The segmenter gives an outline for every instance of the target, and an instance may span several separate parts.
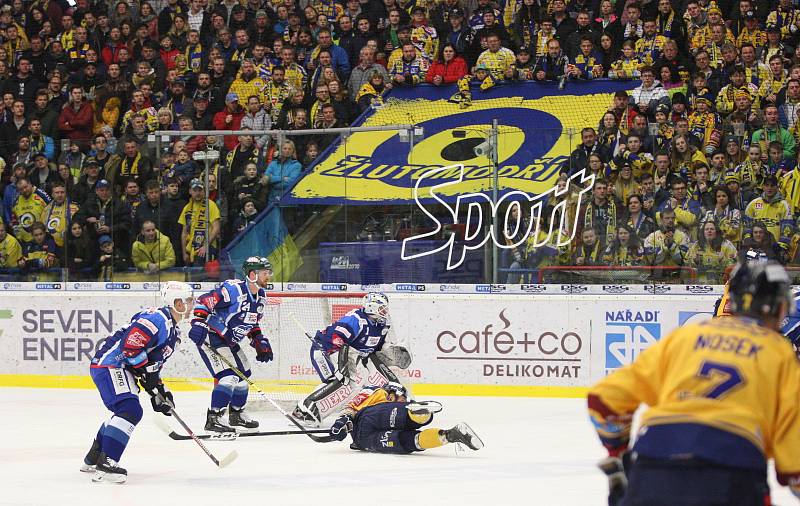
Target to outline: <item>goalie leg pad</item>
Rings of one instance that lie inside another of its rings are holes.
[[[328,353],[316,343],[311,345],[310,354],[311,361],[314,368],[321,380],[327,382],[334,378],[335,368],[329,357]]]

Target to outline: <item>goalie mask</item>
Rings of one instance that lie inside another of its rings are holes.
[[[370,292],[363,298],[363,309],[365,313],[373,318],[378,322],[382,324],[385,324],[388,318],[388,299],[385,294],[378,292]]]

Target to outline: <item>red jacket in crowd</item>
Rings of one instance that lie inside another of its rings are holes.
[[[215,130],[239,130],[241,127],[241,121],[245,114],[244,110],[240,108],[235,112],[232,113],[226,108],[216,113],[213,118],[213,125]],[[235,148],[238,143],[238,136],[224,136],[224,146],[226,150],[231,150]],[[231,123],[226,123],[226,119],[229,114],[233,117]]]
[[[82,141],[83,143],[87,143],[91,140],[92,134],[93,119],[94,111],[92,106],[88,101],[83,101],[77,112],[69,101],[62,110],[58,119],[58,127],[62,135],[72,140]]]
[[[426,75],[426,81],[429,83],[433,83],[433,78],[438,75],[443,78],[443,84],[450,84],[455,83],[462,77],[468,73],[467,65],[464,59],[459,56],[455,56],[449,63],[437,62],[432,63]]]

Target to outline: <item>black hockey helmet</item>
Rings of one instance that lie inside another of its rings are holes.
[[[396,397],[402,396],[406,396],[407,398],[408,393],[406,387],[399,382],[389,381],[380,388],[384,389],[388,393],[393,393]]]
[[[732,303],[731,308],[734,314],[761,318],[767,316],[777,316],[781,303],[785,301],[789,315],[794,311],[794,300],[791,289],[791,281],[785,269],[776,261],[758,262],[741,261],[733,269],[729,283],[729,291]]]

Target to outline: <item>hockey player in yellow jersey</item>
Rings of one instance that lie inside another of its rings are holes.
[[[777,332],[794,303],[789,276],[777,262],[748,262],[737,265],[730,278],[731,316],[682,327],[641,353],[633,363],[605,377],[590,390],[588,401],[590,417],[609,456],[599,464],[610,480],[609,504],[628,506],[667,506],[696,505],[761,506],[770,504],[766,472],[769,459],[774,460],[778,480],[800,498],[800,402],[800,366],[789,341]],[[635,445],[628,447],[632,418],[641,403],[651,407],[643,413]]]
[[[723,293],[715,303],[714,312],[714,317],[730,316],[732,315],[731,306],[732,301],[730,297],[729,289],[730,287],[728,282],[726,282],[723,288]],[[745,260],[749,262],[764,262],[768,260],[766,254],[758,250],[750,249],[745,253]]]
[[[451,443],[462,443],[474,450],[479,450],[484,444],[474,431],[465,423],[460,423],[450,429],[422,428],[433,421],[433,414],[442,410],[441,404],[435,401],[408,401],[406,388],[398,382],[390,382],[381,387],[365,387],[340,414],[329,431],[334,440],[343,441],[349,432],[353,437],[352,449],[391,454],[408,454],[442,446]]]

